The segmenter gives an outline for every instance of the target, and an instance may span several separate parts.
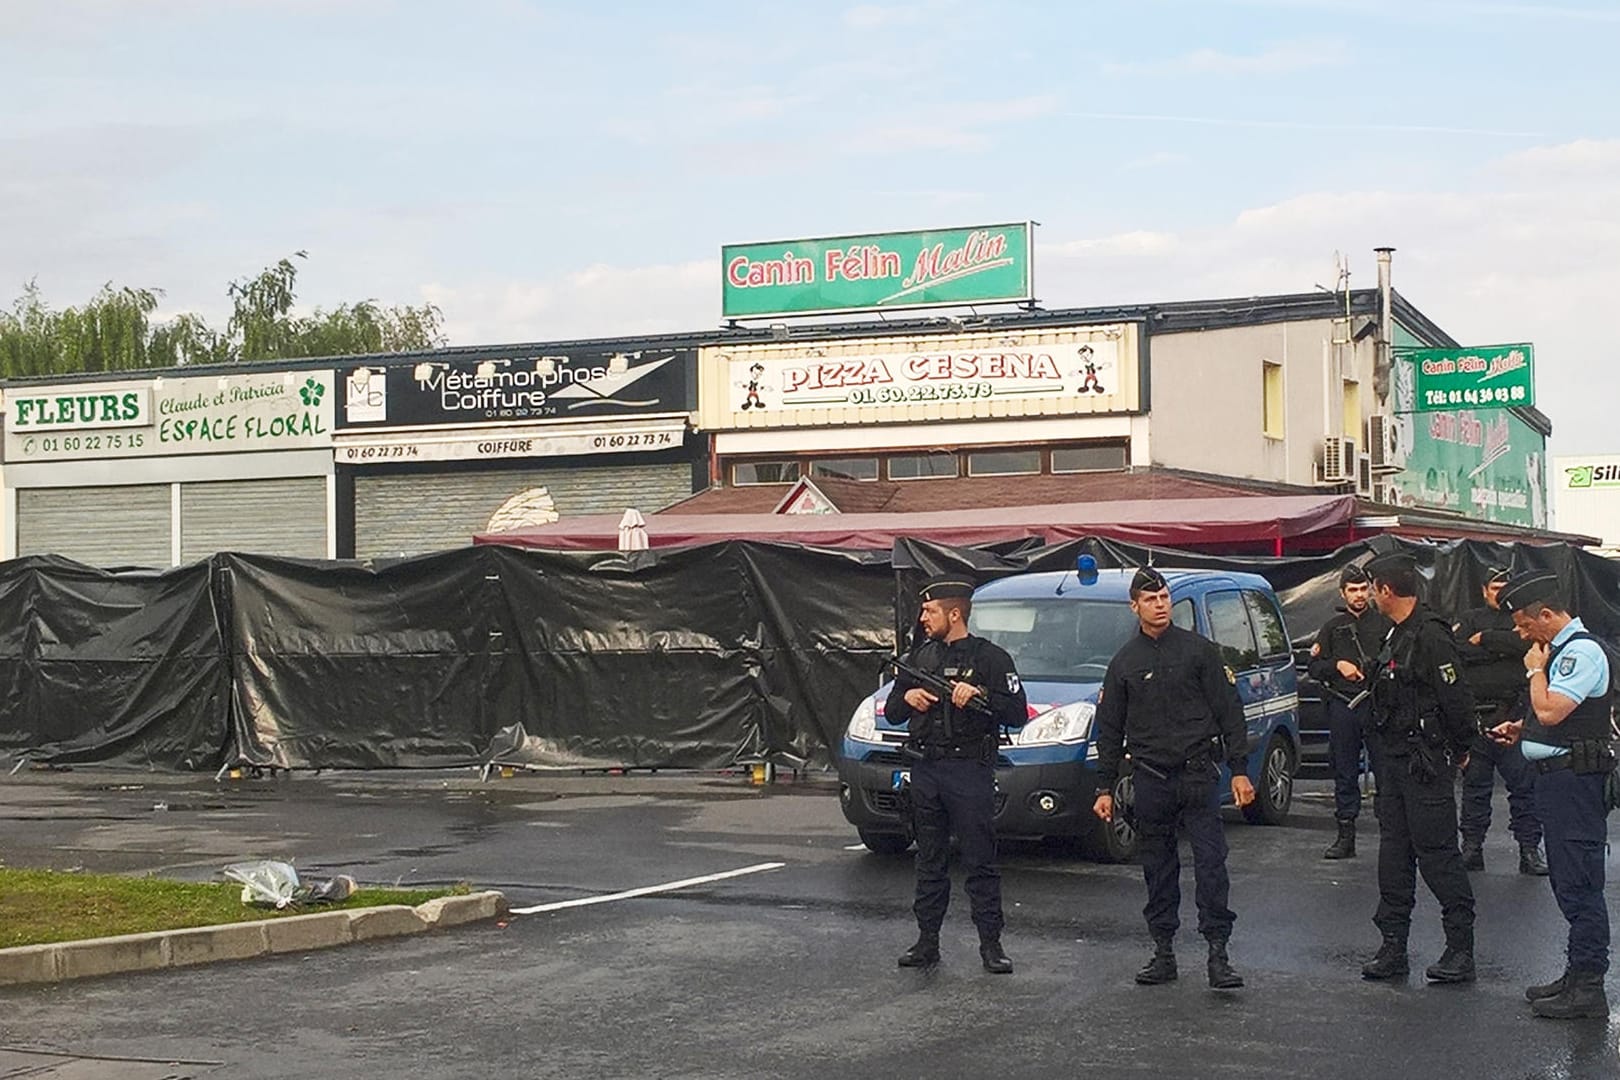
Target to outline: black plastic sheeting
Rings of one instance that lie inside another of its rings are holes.
[[[56,557],[32,556],[0,565],[0,752],[60,763],[111,762],[179,770],[207,769],[227,752],[230,679],[219,621],[212,600],[210,566],[204,563],[169,572],[104,572]]]
[[[234,763],[291,768],[448,767],[499,762],[549,768],[721,768],[752,761],[827,764],[854,705],[877,685],[880,659],[913,635],[920,581],[942,570],[970,570],[981,581],[1018,572],[1072,569],[1083,552],[1105,567],[1143,565],[1260,572],[1277,589],[1297,645],[1308,641],[1336,605],[1339,566],[1397,546],[1412,549],[1427,572],[1430,601],[1447,613],[1477,604],[1487,568],[1553,569],[1570,585],[1578,612],[1597,633],[1620,638],[1620,565],[1572,548],[1456,542],[1436,547],[1380,537],[1318,558],[1218,557],[1090,539],[1048,547],[1022,542],[971,550],[903,540],[888,554],[741,541],[657,552],[539,552],[487,545],[391,563],[317,562],[228,554],[170,572],[107,572],[50,557],[0,563],[0,752],[42,763],[111,762],[180,770],[211,770]]]

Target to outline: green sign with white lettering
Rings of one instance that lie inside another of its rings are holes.
[[[997,302],[1019,302],[1033,299],[1030,222],[929,231],[889,233],[728,245],[722,248],[724,318],[753,318],[780,315],[805,315]]]
[[[1534,405],[1533,346],[1522,343],[1470,348],[1427,348],[1396,350],[1395,361],[1412,364],[1416,390],[1415,412],[1451,410],[1461,407],[1484,408],[1528,407]]]

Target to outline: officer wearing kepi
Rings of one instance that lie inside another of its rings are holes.
[[[1330,738],[1330,763],[1333,771],[1337,838],[1322,854],[1327,860],[1355,857],[1356,823],[1361,807],[1360,777],[1362,752],[1371,710],[1371,668],[1391,624],[1371,603],[1371,582],[1365,568],[1351,563],[1340,570],[1339,585],[1343,605],[1323,626],[1311,648],[1308,672],[1324,690]]]
[[[1453,626],[1465,677],[1474,695],[1481,727],[1486,730],[1511,720],[1522,719],[1526,699],[1522,663],[1525,645],[1514,626],[1512,615],[1500,606],[1499,595],[1510,577],[1507,569],[1492,569],[1482,589],[1484,605],[1464,612]],[[1544,876],[1549,872],[1540,852],[1542,829],[1534,808],[1534,776],[1520,751],[1481,734],[1470,748],[1468,766],[1463,772],[1460,823],[1464,869],[1477,872],[1484,869],[1483,844],[1490,825],[1495,773],[1500,772],[1508,792],[1509,828],[1520,849],[1519,873]]]
[[[914,911],[919,929],[919,939],[897,960],[901,967],[928,967],[940,961],[939,936],[950,896],[950,837],[955,834],[984,969],[994,974],[1012,973],[1013,966],[1000,941],[1004,923],[994,835],[995,762],[1000,727],[1021,727],[1028,719],[1026,697],[1011,657],[998,646],[967,631],[973,584],[958,575],[932,578],[921,591],[922,606],[919,621],[928,639],[911,654],[911,667],[940,676],[952,686],[945,700],[899,673],[884,707],[887,719],[908,725],[908,755],[913,759],[910,784],[917,848]],[[976,696],[988,699],[989,710],[968,708]]]
[[[1251,804],[1256,794],[1246,774],[1248,756],[1246,726],[1232,671],[1225,666],[1216,645],[1200,635],[1172,624],[1170,590],[1164,577],[1151,567],[1138,570],[1130,585],[1131,605],[1140,627],[1110,661],[1093,725],[1098,753],[1096,815],[1108,822],[1117,811],[1111,794],[1127,752],[1133,763],[1134,807],[1148,900],[1144,912],[1156,952],[1135,978],[1140,985],[1165,984],[1178,978],[1172,943],[1179,927],[1180,887],[1178,824],[1191,842],[1200,933],[1208,942],[1208,983],[1213,989],[1241,988],[1243,980],[1230,963],[1226,947],[1236,918],[1229,906],[1227,848],[1220,813],[1219,765],[1230,766],[1233,798],[1239,807]]]
[[[1449,624],[1417,598],[1419,571],[1411,556],[1391,552],[1368,562],[1376,605],[1394,624],[1379,653],[1373,691],[1373,735],[1379,828],[1378,879],[1381,898],[1373,921],[1382,934],[1381,948],[1362,969],[1363,978],[1378,980],[1404,976],[1409,970],[1407,947],[1418,869],[1441,907],[1446,946],[1441,958],[1424,972],[1432,983],[1472,982],[1474,978],[1474,896],[1458,850],[1455,779],[1476,730],[1473,699],[1460,670],[1460,662]]]
[[[1501,592],[1501,606],[1509,611],[1521,636],[1533,643],[1523,658],[1531,708],[1522,721],[1508,721],[1492,729],[1491,736],[1509,746],[1516,742],[1535,773],[1535,802],[1545,833],[1551,888],[1569,926],[1565,974],[1552,982],[1525,989],[1535,1016],[1559,1019],[1606,1019],[1610,1011],[1603,982],[1609,963],[1610,928],[1604,894],[1607,835],[1606,781],[1615,766],[1610,696],[1614,674],[1606,651],[1577,618],[1572,618],[1555,574],[1539,573],[1514,577]]]

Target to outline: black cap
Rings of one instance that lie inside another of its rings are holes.
[[[1371,579],[1365,567],[1353,563],[1345,566],[1341,569],[1338,580],[1341,588],[1347,585],[1369,583]]]
[[[1154,593],[1168,588],[1168,584],[1165,578],[1154,568],[1150,566],[1138,569],[1132,579],[1130,585],[1130,592],[1133,597],[1140,592]]]
[[[1375,556],[1365,564],[1365,570],[1371,579],[1378,581],[1384,574],[1406,572],[1419,573],[1417,562],[1413,555],[1400,551],[1395,551]]]
[[[963,574],[945,574],[930,578],[921,589],[919,595],[924,602],[951,599],[970,599],[974,590],[974,584]]]
[[[1499,583],[1505,585],[1511,578],[1511,571],[1505,567],[1496,567],[1488,570],[1486,580],[1487,586]]]
[[[1550,571],[1532,571],[1511,578],[1498,596],[1498,605],[1509,612],[1521,610],[1533,603],[1554,600],[1560,593],[1560,583],[1557,574]]]

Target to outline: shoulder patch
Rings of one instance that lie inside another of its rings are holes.
[[[1458,676],[1454,665],[1450,663],[1446,663],[1439,666],[1438,671],[1443,681],[1447,684],[1456,684]]]
[[[1006,687],[1008,693],[1017,694],[1021,689],[1021,682],[1019,676],[1015,673],[1008,673],[1006,676]]]
[[[1229,684],[1235,685],[1236,681],[1234,670],[1229,666],[1224,666],[1224,672]]]
[[[1557,675],[1561,677],[1569,677],[1575,670],[1577,662],[1577,656],[1571,655],[1567,654],[1560,657],[1557,667]]]

